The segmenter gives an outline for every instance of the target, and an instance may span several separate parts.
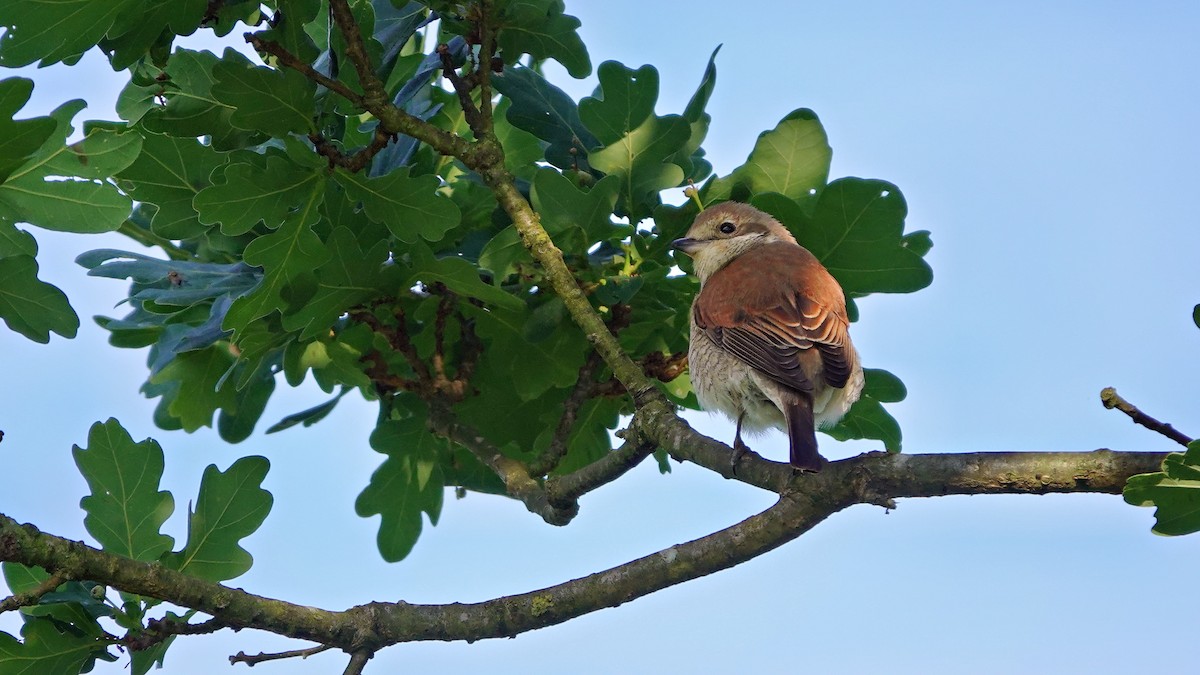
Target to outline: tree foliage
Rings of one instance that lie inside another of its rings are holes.
[[[12,330],[37,341],[74,336],[80,321],[61,291],[39,279],[36,238],[18,225],[83,234],[117,231],[157,253],[94,249],[77,260],[92,276],[130,280],[126,314],[96,318],[114,347],[147,349],[146,395],[159,400],[154,422],[163,429],[214,427],[232,444],[252,435],[275,388],[312,378],[332,398],[268,426],[267,434],[317,423],[347,394],[374,401],[380,411],[370,446],[385,457],[354,505],[359,515],[379,518],[378,547],[383,558],[399,561],[415,547],[424,524],[436,525],[446,487],[508,495],[553,524],[570,522],[579,495],[613,479],[663,444],[654,410],[697,406],[686,374],[687,310],[697,285],[668,248],[705,204],[731,199],[750,202],[780,219],[832,271],[851,301],[875,293],[911,293],[931,284],[929,232],[905,230],[906,204],[899,187],[878,179],[829,178],[831,147],[816,113],[800,108],[760,135],[745,162],[725,176],[714,176],[703,147],[717,74],[715,50],[682,112],[658,113],[659,75],[654,66],[601,63],[595,93],[576,102],[545,77],[544,62],[555,60],[574,78],[592,73],[591,59],[562,0],[486,0],[471,3],[389,0],[295,0],[158,3],[124,0],[120,2],[16,3],[0,7],[0,65],[71,63],[96,48],[130,76],[117,104],[121,121],[85,121],[81,140],[70,142],[83,101],[68,101],[48,116],[16,120],[34,85],[21,77],[0,81],[0,315]],[[135,443],[114,419],[96,425],[75,458],[93,493],[83,500],[88,531],[104,551],[215,582],[235,578],[252,564],[241,542],[268,516],[272,497],[259,486],[269,467],[262,457],[243,457],[223,471],[210,465],[188,514],[188,540],[178,545],[159,530],[174,510],[174,496],[158,489],[164,457],[154,440]],[[23,641],[0,633],[0,673],[29,661],[48,672],[80,672],[118,643],[133,647],[135,673],[160,660],[181,617],[150,621],[157,598],[125,592],[118,611],[91,582],[58,580],[33,567],[5,563],[5,577],[15,594],[42,591],[26,610]],[[884,405],[905,398],[903,382],[869,357],[865,394],[831,436],[878,439],[890,453],[901,450],[901,430]],[[172,46],[176,38],[196,31],[243,32],[253,49],[214,53]],[[663,191],[695,184],[695,201],[664,204]],[[114,642],[99,620],[115,620],[128,634]],[[1191,478],[1173,476],[1144,490],[1165,490]],[[616,449],[612,432],[632,414]]]

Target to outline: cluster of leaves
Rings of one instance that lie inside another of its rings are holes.
[[[389,457],[358,502],[360,514],[383,514],[379,545],[390,560],[405,555],[420,531],[422,511],[435,520],[444,484],[497,493],[501,486],[474,457],[427,426],[428,379],[459,380],[461,394],[446,401],[453,415],[507,454],[525,460],[540,457],[567,432],[566,453],[546,470],[562,473],[581,467],[610,451],[609,431],[631,406],[601,367],[583,370],[591,348],[542,279],[519,235],[479,175],[411,139],[397,139],[354,171],[344,161],[368,150],[379,122],[292,69],[255,65],[239,52],[168,51],[163,41],[205,22],[221,28],[262,18],[239,3],[225,3],[216,15],[154,15],[169,27],[152,43],[135,41],[118,15],[92,18],[112,28],[35,49],[28,35],[58,9],[42,8],[33,18],[0,15],[12,27],[0,42],[0,61],[15,64],[67,60],[96,43],[132,75],[117,105],[124,123],[89,123],[83,142],[64,146],[80,102],[69,102],[48,118],[14,121],[0,193],[0,227],[8,231],[0,267],[13,276],[0,317],[33,339],[73,334],[78,321],[61,293],[37,279],[32,238],[13,223],[77,232],[120,230],[136,240],[163,247],[170,260],[113,250],[92,251],[78,259],[95,276],[132,279],[127,316],[97,319],[119,347],[150,347],[145,395],[161,399],[154,419],[161,428],[193,430],[214,424],[230,443],[250,436],[281,374],[293,387],[311,375],[333,398],[272,428],[317,422],[351,389],[382,405],[374,447]],[[801,108],[761,135],[746,162],[726,177],[714,178],[701,146],[711,120],[704,109],[716,83],[715,52],[683,114],[657,114],[658,71],[601,63],[596,93],[576,103],[534,68],[514,66],[522,54],[559,60],[574,76],[591,72],[588,56],[560,2],[496,2],[492,7],[503,71],[490,78],[498,97],[493,124],[511,170],[573,271],[633,357],[649,362],[687,353],[686,308],[696,288],[667,250],[696,214],[695,205],[665,206],[660,191],[709,178],[699,191],[704,202],[743,199],[777,216],[825,263],[853,299],[874,292],[912,292],[930,283],[928,232],[904,233],[905,203],[897,187],[882,181],[847,178],[828,182],[831,149],[816,114]],[[377,75],[398,106],[450,133],[472,135],[460,99],[434,81],[443,64],[432,43],[445,42],[455,64],[474,58],[473,16],[456,5],[376,0],[351,4]],[[255,38],[273,42],[351,88],[359,86],[356,69],[336,63],[346,49],[315,1],[279,0],[272,21]],[[900,428],[880,404],[904,398],[904,385],[887,371],[869,369],[865,397],[832,433],[837,438],[879,438],[892,452],[900,449]],[[28,95],[30,82],[11,78],[0,92],[10,118]],[[676,403],[696,407],[685,374],[662,385]],[[557,429],[565,403],[578,388],[587,388],[572,428]],[[433,41],[421,29],[439,15],[445,13]]]
[[[236,578],[251,568],[252,557],[239,543],[261,525],[272,507],[273,497],[260,486],[270,466],[266,458],[253,456],[240,458],[222,473],[214,464],[205,469],[193,510],[189,507],[187,543],[178,551],[173,551],[175,540],[160,530],[176,508],[172,493],[158,490],[164,467],[163,450],[151,439],[136,443],[115,419],[91,426],[87,448],[74,447],[75,463],[87,481],[91,492],[81,500],[86,530],[105,551],[139,561],[156,563],[198,578],[216,582]],[[38,604],[24,609],[23,643],[0,631],[0,672],[26,672],[19,667],[37,664],[40,672],[86,672],[96,660],[115,661],[117,657],[108,650],[114,641],[98,620],[108,618],[129,631],[132,640],[144,633],[147,613],[160,603],[153,599],[121,592],[119,604],[111,599],[107,590],[88,581],[67,581],[39,598]],[[12,563],[2,564],[4,579],[14,593],[28,593],[45,583],[49,577],[43,570]],[[131,653],[133,673],[142,674],[161,661],[173,636]]]
[[[154,418],[160,428],[192,431],[214,423],[224,440],[240,442],[255,429],[280,376],[294,387],[311,375],[331,399],[281,421],[267,431],[318,422],[351,390],[381,406],[370,446],[387,457],[355,503],[360,516],[381,515],[378,546],[387,560],[402,559],[415,544],[425,518],[436,523],[446,486],[503,494],[499,477],[446,429],[465,428],[504,455],[540,468],[535,479],[574,471],[612,452],[610,432],[633,407],[548,284],[484,176],[410,137],[394,137],[335,88],[362,92],[361,71],[345,61],[356,46],[330,25],[323,0],[121,2],[0,6],[0,65],[71,62],[96,45],[131,76],[116,108],[123,121],[87,123],[82,141],[66,146],[81,100],[65,104],[48,117],[14,121],[33,84],[17,77],[0,82],[0,318],[32,340],[74,336],[79,320],[61,292],[37,279],[36,242],[17,223],[82,234],[115,230],[166,253],[167,260],[115,249],[91,251],[77,260],[95,276],[132,280],[125,317],[97,317],[115,347],[149,348],[145,395],[160,399]],[[682,114],[658,114],[658,70],[603,62],[594,94],[576,102],[542,74],[541,61],[555,59],[575,78],[590,75],[592,62],[560,0],[498,0],[488,3],[349,1],[371,69],[395,107],[451,135],[474,137],[462,97],[438,81],[447,66],[489,72],[491,124],[511,173],[577,279],[629,355],[662,379],[663,391],[680,406],[697,407],[686,374],[662,366],[687,354],[687,309],[697,287],[668,248],[696,216],[696,205],[665,206],[660,192],[696,182],[702,201],[745,200],[780,218],[837,276],[852,301],[873,292],[913,292],[931,283],[928,232],[904,233],[905,203],[899,189],[885,181],[829,177],[831,149],[816,114],[798,109],[760,137],[744,165],[716,178],[701,148],[711,119],[705,109],[716,83],[715,51]],[[89,503],[89,531],[107,550],[226,580],[236,566],[204,571],[157,530],[172,505],[150,470],[134,494],[110,504],[94,494]],[[887,371],[871,369],[863,398],[831,434],[839,438],[874,438],[898,452],[901,430],[881,404],[904,398],[903,383]],[[274,50],[262,66],[232,48],[221,54],[171,47],[175,37],[206,27],[226,35],[241,23],[255,30],[251,39]],[[131,443],[112,421],[104,427],[109,465],[83,458],[79,466],[92,485],[135,461],[154,462],[157,445]],[[246,458],[224,473],[205,473],[219,499],[262,505],[262,459]],[[119,509],[154,516],[129,532],[102,530]],[[497,63],[479,66],[481,21],[493,29]],[[236,469],[259,476],[226,493],[215,486]],[[40,581],[25,569],[8,575],[15,591]],[[327,87],[282,63],[283,53],[325,79]],[[208,528],[204,487],[191,525]],[[52,639],[38,627],[26,635],[25,650]],[[139,626],[146,604],[123,615]]]

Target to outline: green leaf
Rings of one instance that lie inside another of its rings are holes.
[[[88,483],[91,493],[80,501],[80,505],[87,514],[83,524],[105,551],[141,561],[154,561],[173,547],[174,539],[159,530],[175,509],[172,494],[158,489],[165,464],[161,447],[150,438],[136,444],[117,420],[111,418],[103,423],[97,422],[90,428],[87,448],[73,446],[73,455],[77,466]]]
[[[1193,316],[1192,314],[1194,324],[1200,329],[1200,304],[1197,304],[1193,310]]]
[[[579,469],[600,459],[612,451],[611,430],[615,429],[619,421],[623,403],[619,398],[595,398],[587,401],[581,406],[568,440],[568,451],[562,462],[554,470],[555,474],[565,474]]]
[[[1158,534],[1173,536],[1200,532],[1200,441],[1191,441],[1185,453],[1171,453],[1164,459],[1161,472],[1136,475],[1128,480],[1123,492],[1126,502],[1138,506],[1155,506],[1155,524],[1152,531]]]
[[[33,80],[16,77],[0,80],[0,183],[4,182],[15,169],[26,163],[54,132],[58,122],[48,117],[38,117],[26,120],[12,120],[13,116],[26,104],[33,90]]]
[[[659,72],[652,66],[646,64],[635,71],[615,61],[606,61],[598,67],[599,90],[596,96],[584,98],[579,104],[579,114],[582,121],[595,136],[601,145],[611,145],[639,126],[653,113],[659,92]]]
[[[285,430],[299,424],[306,428],[322,420],[334,409],[341,398],[352,390],[343,386],[340,392],[328,401],[300,412],[289,415],[267,429],[265,433],[270,434]]]
[[[281,227],[273,233],[255,239],[245,248],[244,259],[248,264],[264,267],[265,272],[262,282],[253,292],[237,299],[226,316],[224,328],[237,331],[243,329],[253,321],[286,306],[281,294],[285,285],[302,273],[310,272],[330,259],[330,254],[319,237],[313,232],[312,227],[320,218],[319,206],[324,193],[319,183],[310,194],[308,202],[300,209],[288,216]]]
[[[361,201],[365,212],[372,221],[386,225],[395,237],[407,243],[414,243],[420,238],[430,241],[439,241],[446,232],[458,224],[461,216],[457,206],[450,199],[438,196],[435,192],[441,183],[435,175],[409,177],[406,171],[395,171],[379,178],[369,178],[340,169],[334,176],[350,198]]]
[[[482,381],[505,379],[510,382],[520,400],[527,401],[534,399],[553,387],[564,388],[574,385],[586,355],[587,343],[577,329],[564,322],[560,328],[548,337],[537,342],[530,341],[526,336],[526,327],[531,320],[531,313],[528,309],[516,310],[499,307],[489,312],[472,312],[476,319],[476,332],[487,344],[480,374]]]
[[[590,153],[589,160],[596,169],[620,178],[623,204],[632,221],[636,222],[647,216],[659,202],[656,195],[661,190],[678,186],[685,178],[682,167],[668,161],[670,157],[680,150],[691,136],[690,124],[677,114],[663,117],[650,116],[638,127],[613,144]]]
[[[74,175],[89,179],[103,178],[128,165],[137,154],[138,141],[110,129],[93,127],[84,141],[70,147],[63,145],[73,129],[71,120],[85,104],[77,99],[62,105],[50,115],[56,122],[55,129],[27,161],[12,170],[6,182],[0,186],[0,214],[9,220],[27,222],[51,230],[86,233],[107,232],[118,228],[130,212],[130,200],[110,184],[91,180],[73,180]]]
[[[542,225],[562,249],[580,254],[585,251],[570,251],[559,241],[571,231],[578,231],[582,236],[584,250],[591,244],[613,234],[611,215],[615,207],[620,187],[620,180],[615,176],[606,176],[587,190],[576,187],[570,179],[554,169],[542,168],[535,174],[531,194],[533,204],[541,218]]]
[[[875,292],[905,293],[918,290],[932,283],[932,270],[916,251],[904,244],[903,231],[907,209],[903,196],[895,185],[885,181],[843,177],[828,185],[822,192],[810,219],[803,214],[801,204],[777,194],[758,195],[752,200],[753,204],[777,217],[795,233],[798,241],[816,255],[852,298]]]
[[[143,146],[143,139],[139,134],[128,131],[124,127],[107,123],[89,123],[84,125],[87,133],[84,139],[74,144],[62,147],[44,159],[44,167],[48,173],[58,176],[75,176],[93,179],[106,179],[125,169],[137,159]]]
[[[253,431],[275,389],[275,376],[268,361],[239,360],[225,380],[217,385],[222,388],[232,385],[235,389],[234,404],[230,407],[222,407],[218,415],[218,431],[222,439],[229,443],[238,443],[247,439]],[[243,379],[244,371],[250,370],[253,374],[247,380]]]
[[[271,510],[273,499],[272,494],[260,487],[269,469],[269,462],[265,457],[251,456],[238,459],[223,473],[210,464],[204,471],[195,510],[190,514],[187,545],[182,551],[165,555],[163,563],[173,569],[199,578],[217,582],[236,578],[250,569],[254,558],[238,542],[256,531]]]
[[[453,257],[435,258],[426,245],[416,245],[409,250],[412,260],[412,273],[404,283],[404,287],[409,287],[418,282],[427,284],[442,283],[455,292],[466,296],[473,297],[500,308],[516,311],[524,309],[525,305],[521,299],[501,289],[486,283],[480,279],[478,268],[462,258]]]
[[[37,243],[33,236],[0,217],[0,258],[18,255],[36,256],[38,248]]]
[[[577,163],[586,168],[588,150],[600,144],[582,122],[576,104],[573,99],[531,68],[508,68],[492,78],[494,88],[512,103],[506,113],[506,120],[517,128],[528,132],[548,143],[545,153],[546,160],[564,170],[571,169]]]
[[[565,4],[560,0],[504,0],[498,4],[499,14],[497,45],[506,64],[515,64],[522,54],[528,54],[539,60],[549,58],[559,61],[574,78],[584,78],[591,73],[591,63],[585,46],[577,31],[581,23],[576,17],[564,14]]]
[[[302,205],[306,197],[312,193],[315,183],[323,180],[320,174],[294,164],[279,156],[267,157],[264,167],[246,163],[227,164],[224,170],[224,182],[209,186],[196,195],[193,205],[199,213],[200,222],[209,225],[219,224],[223,235],[235,236],[247,233],[260,221],[273,230],[282,222],[290,211]]]
[[[231,121],[235,108],[216,99],[213,93],[214,80],[213,69],[221,60],[211,52],[176,49],[160,76],[163,80],[143,85],[131,81],[121,93],[116,108],[122,118],[151,132],[183,138],[190,137],[209,136],[212,147],[218,150],[232,150],[264,141],[267,137],[264,133],[235,128]],[[167,101],[165,106],[160,106],[160,99]]]
[[[885,370],[864,368],[865,383],[863,393],[880,402],[899,402],[905,399],[907,392],[905,385],[897,376]]]
[[[223,382],[224,375],[232,367],[234,360],[227,348],[212,347],[179,353],[156,374],[152,375],[148,384],[156,385],[156,389],[142,388],[148,396],[158,395],[151,392],[161,392],[166,407],[165,412],[178,422],[184,430],[191,432],[212,424],[213,414],[219,409],[236,410],[236,388],[232,382]]]
[[[79,326],[79,320],[64,294],[56,287],[37,279],[38,265],[34,257],[27,255],[14,255],[0,258],[0,316],[11,329],[37,342],[45,343],[49,342],[49,333],[54,332],[66,338],[74,338]]]
[[[28,65],[37,61],[43,66],[66,60],[73,60],[99,42],[121,17],[129,17],[120,23],[128,24],[130,19],[136,20],[143,15],[138,0],[113,0],[102,2],[90,0],[23,0],[19,2],[0,2],[0,26],[10,27],[0,39],[0,65],[11,68]]]
[[[292,70],[281,71],[265,67],[256,67],[245,57],[231,48],[226,48],[221,60],[213,69],[214,82],[212,89],[214,97],[221,103],[235,109],[229,121],[237,128],[263,132],[272,136],[284,136],[290,133],[314,134],[317,130],[313,122],[315,85],[301,74]]]
[[[174,138],[151,134],[143,136],[142,152],[131,165],[117,174],[118,184],[137,201],[154,205],[157,209],[151,222],[151,228],[155,234],[171,239],[187,239],[204,234],[210,228],[199,222],[197,213],[193,206],[193,200],[199,192],[211,184],[210,177],[214,169],[228,161],[228,154],[219,152],[193,138]]]
[[[518,263],[523,262],[532,265],[532,257],[523,243],[515,227],[511,225],[498,232],[484,247],[479,255],[479,266],[483,269],[491,271],[495,282],[500,283],[513,273]]]
[[[837,440],[862,439],[882,440],[888,453],[896,453],[901,451],[902,441],[901,431],[897,422],[883,407],[879,401],[864,393],[843,418],[834,426],[823,431]]]
[[[85,671],[86,664],[97,656],[97,652],[106,653],[103,647],[97,647],[96,639],[88,635],[59,630],[54,621],[48,618],[28,619],[22,628],[23,643],[5,632],[0,632],[0,673],[18,675],[75,675]]]
[[[388,255],[387,241],[378,241],[366,254],[362,251],[354,233],[346,227],[339,227],[332,232],[326,244],[331,258],[316,271],[317,283],[316,293],[297,308],[290,308],[283,320],[284,328],[290,331],[301,330],[300,341],[308,341],[325,331],[348,309],[380,293],[380,270]]]
[[[135,11],[117,17],[117,22],[113,29],[107,32],[106,38],[98,44],[108,54],[111,65],[116,71],[128,68],[149,52],[167,52],[175,36],[191,35],[205,18],[212,3],[207,0],[176,0],[169,2],[143,4]]]
[[[818,193],[827,181],[832,153],[825,131],[815,113],[807,109],[798,109],[789,114],[772,130],[760,134],[745,164],[734,172],[732,177],[737,181],[745,183],[753,193],[776,192],[784,195],[802,204],[807,211]]]
[[[531,133],[517,127],[510,122],[507,116],[513,100],[504,96],[494,108],[494,132],[504,149],[505,157],[505,167],[516,176],[527,178],[536,167],[536,163],[544,158],[545,152],[539,139]]]
[[[387,455],[388,459],[373,473],[369,484],[358,497],[355,504],[356,513],[361,517],[382,516],[376,543],[383,558],[391,563],[401,560],[412,550],[422,530],[422,512],[427,515],[431,525],[436,525],[441,510],[445,485],[440,468],[441,455],[449,453],[448,442],[429,433],[422,420],[414,416],[402,421],[384,421],[373,431],[370,441],[372,448]]]

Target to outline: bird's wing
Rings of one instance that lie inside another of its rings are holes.
[[[753,256],[741,256],[713,275],[706,283],[693,309],[695,322],[716,345],[775,381],[800,392],[811,393],[814,387],[813,378],[819,377],[833,387],[844,387],[854,367],[856,357],[848,336],[842,292],[834,279],[807,252],[797,246],[807,257],[791,253],[791,246]],[[746,283],[751,274],[759,283]]]

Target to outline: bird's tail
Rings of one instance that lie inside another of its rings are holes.
[[[822,466],[822,458],[818,451],[815,433],[814,413],[811,399],[805,396],[797,396],[794,402],[787,406],[785,413],[788,428],[790,444],[790,465],[802,471],[819,472]]]

